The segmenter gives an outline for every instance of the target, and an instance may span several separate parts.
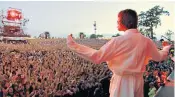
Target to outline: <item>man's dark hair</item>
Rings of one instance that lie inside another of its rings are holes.
[[[137,28],[138,20],[137,12],[131,9],[127,9],[120,11],[118,15],[123,18],[121,18],[121,23],[129,29],[136,29]]]

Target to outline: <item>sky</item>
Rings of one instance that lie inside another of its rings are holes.
[[[125,0],[125,2],[120,2],[114,1],[110,2],[106,1],[15,1],[0,1],[0,10],[7,10],[9,7],[21,9],[24,15],[24,17],[29,19],[29,21],[26,26],[25,28],[25,32],[33,36],[38,36],[42,33],[46,31],[50,32],[51,36],[58,37],[66,37],[71,33],[76,37],[78,37],[79,32],[83,32],[88,36],[94,33],[94,29],[93,25],[94,21],[96,21],[97,27],[97,34],[101,34],[105,37],[110,37],[116,33],[123,34],[123,32],[119,32],[116,27],[117,27],[117,16],[118,12],[124,9],[130,8],[136,10],[138,14],[142,11],[146,11],[155,6],[155,5],[159,5],[165,9],[166,10],[170,12],[170,16],[161,16],[162,23],[163,24],[156,29],[155,28],[156,35],[159,40],[160,36],[164,34],[167,30],[171,30],[175,32],[175,3],[162,1],[162,2],[158,1],[150,2],[137,2],[135,1],[131,2]]]

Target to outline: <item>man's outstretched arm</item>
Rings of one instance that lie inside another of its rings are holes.
[[[169,45],[163,46],[163,49],[159,51],[158,50],[156,46],[153,41],[149,40],[148,43],[148,54],[150,58],[151,56],[152,60],[157,61],[161,61],[165,60],[168,55],[169,50],[171,46],[172,45]]]
[[[67,38],[67,45],[71,50],[75,52],[82,57],[96,64],[101,64],[99,63],[104,62],[110,60],[114,55],[116,51],[117,43],[115,39],[114,38],[112,39],[103,46],[98,50],[96,50],[92,48],[76,43],[70,35]]]

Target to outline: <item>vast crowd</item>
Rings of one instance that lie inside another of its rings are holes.
[[[0,97],[8,97],[6,96],[13,97],[109,97],[109,85],[112,72],[107,68],[107,64],[105,62],[100,64],[94,64],[78,56],[67,48],[65,39],[52,39],[48,40],[42,39],[29,40],[27,44],[10,44],[0,43]],[[174,70],[174,64],[169,57],[166,61],[158,62],[151,61],[147,66],[147,70],[143,77],[145,80],[144,90],[145,96],[151,95],[150,90],[155,87],[157,91],[157,89],[164,84],[167,80],[167,76]],[[81,40],[75,40],[79,43],[87,45],[93,48],[98,49],[109,40],[87,39],[83,39]]]

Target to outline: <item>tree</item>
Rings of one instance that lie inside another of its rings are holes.
[[[164,10],[164,8],[157,5],[157,6],[154,7],[145,12],[141,11],[141,12],[138,16],[138,25],[140,29],[140,32],[144,35],[150,37],[152,40],[153,38],[154,33],[155,35],[154,31],[155,27],[156,29],[159,24],[159,26],[161,25],[161,21],[160,16],[163,15],[168,15],[169,17],[169,12]]]
[[[155,41],[157,41],[157,37],[155,37],[151,38]]]
[[[171,38],[174,33],[173,31],[169,30],[165,33],[165,35],[168,39],[169,40],[171,41]]]
[[[90,39],[95,38],[97,38],[96,34],[91,34],[90,37]]]
[[[50,37],[50,33],[46,31],[45,33],[44,31],[45,37],[45,39],[49,39]]]
[[[141,28],[139,29],[141,33],[141,34],[147,37],[151,37],[148,31],[146,31],[146,29]]]
[[[121,36],[118,32],[117,34],[112,36],[112,37],[116,37]]]
[[[50,33],[46,31],[46,32],[40,34],[39,37],[39,38],[48,39],[50,38]]]
[[[96,38],[102,38],[104,36],[102,35],[96,35]]]

